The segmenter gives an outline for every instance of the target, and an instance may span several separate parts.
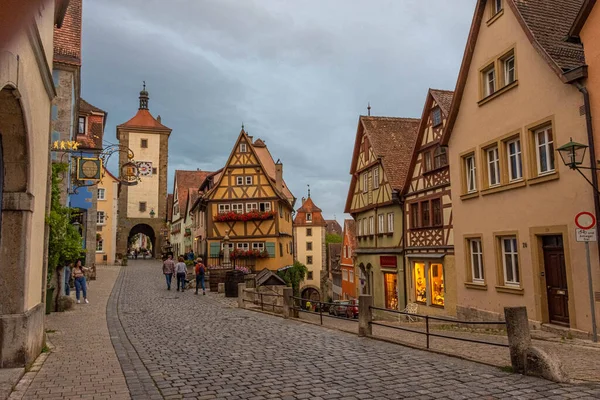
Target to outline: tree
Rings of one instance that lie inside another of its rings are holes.
[[[293,289],[294,296],[299,296],[299,288],[300,284],[304,279],[308,271],[305,265],[299,262],[300,261],[295,261],[292,267],[286,269],[282,271],[278,271],[277,274],[285,281],[287,285],[292,287]]]
[[[327,245],[331,243],[342,243],[343,239],[342,236],[334,233],[327,233],[326,236],[326,243]]]
[[[62,174],[68,171],[68,164],[52,164],[51,201],[51,207],[50,212],[46,219],[49,229],[48,262],[48,269],[47,286],[51,286],[52,277],[58,266],[63,265],[69,261],[73,261],[81,256],[82,248],[82,239],[78,231],[71,223],[72,209],[61,205],[61,192],[60,183]]]

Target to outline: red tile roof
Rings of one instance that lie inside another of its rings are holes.
[[[351,248],[354,249],[357,247],[356,233],[355,220],[353,219],[348,219],[344,220],[344,235],[348,236]]]
[[[454,93],[453,91],[433,89],[429,89],[429,92],[435,100],[442,110],[445,115],[448,115],[450,110],[453,97]]]
[[[177,200],[179,204],[180,210],[186,210],[188,196],[190,189],[194,190],[197,192],[200,186],[203,182],[212,172],[208,171],[203,171],[197,170],[193,171],[181,170],[175,170],[175,180],[174,184],[177,188]],[[172,212],[169,216],[169,219],[172,215]]]
[[[325,226],[326,223],[322,215],[322,210],[314,204],[313,200],[310,197],[306,199],[298,210],[293,222],[296,226]],[[312,222],[307,222],[306,217],[307,213],[312,213]]]
[[[343,231],[342,228],[337,220],[325,220],[326,224],[326,232],[330,234],[333,234],[342,235]]]
[[[149,110],[145,109],[140,109],[133,118],[126,122],[117,126],[119,128],[123,127],[132,128],[136,127],[141,128],[151,128],[156,129],[171,130],[153,117]]]
[[[261,139],[257,139],[252,145],[254,150],[265,170],[265,171],[273,183],[274,184],[276,180],[276,171],[275,162],[265,143]],[[283,191],[282,195],[293,205],[295,199],[293,195],[286,184],[284,178],[283,183]]]
[[[103,110],[89,103],[82,98],[80,98],[79,107],[79,111],[82,113],[92,113],[90,112],[101,113],[105,114],[107,113]]]

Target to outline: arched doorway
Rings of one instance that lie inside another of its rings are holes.
[[[153,258],[157,255],[156,242],[156,235],[153,228],[146,224],[136,224],[130,231],[128,237],[128,253],[134,252],[137,256],[136,258],[141,256],[143,258],[148,257]]]

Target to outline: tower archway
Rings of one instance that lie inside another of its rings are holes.
[[[156,234],[153,228],[149,224],[139,223],[141,224],[134,225],[129,232],[128,237],[128,243],[129,247],[135,246],[136,249],[141,248],[148,250],[151,254],[151,258],[157,254],[156,244]],[[148,240],[146,242],[141,235],[145,236]]]

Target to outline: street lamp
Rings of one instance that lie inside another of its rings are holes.
[[[155,212],[153,208],[152,208],[149,214],[151,218],[154,218],[155,216]]]

